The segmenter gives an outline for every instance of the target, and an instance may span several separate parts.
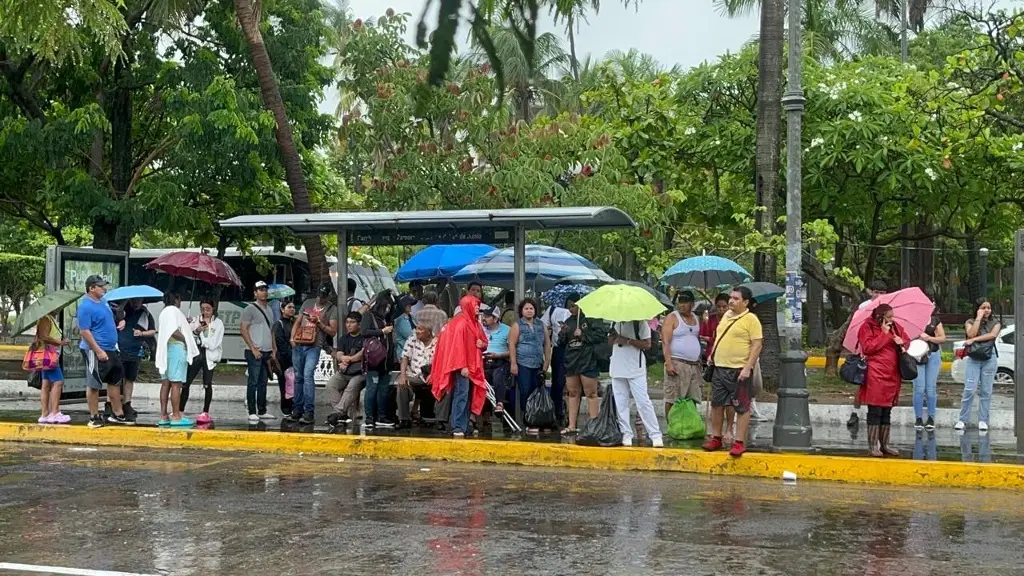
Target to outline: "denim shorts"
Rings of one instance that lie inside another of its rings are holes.
[[[64,376],[61,368],[59,365],[53,369],[41,371],[41,379],[48,382],[52,383],[59,382],[63,382]]]

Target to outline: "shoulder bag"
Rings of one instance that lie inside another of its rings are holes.
[[[709,358],[708,363],[703,372],[703,380],[710,383],[712,381],[715,368],[714,362],[714,358],[717,353],[718,345],[723,341],[730,330],[743,317],[750,313],[745,311],[745,313],[737,317],[723,332],[722,336],[715,341],[715,347]]]
[[[366,337],[364,341],[364,367],[367,369],[375,369],[379,367],[386,361],[387,355],[387,347],[380,337]],[[371,316],[375,329],[379,329],[376,317]]]

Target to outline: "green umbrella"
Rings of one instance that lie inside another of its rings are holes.
[[[84,296],[81,291],[61,290],[45,294],[23,310],[18,316],[16,324],[12,332],[16,336],[33,328],[40,319],[47,315],[55,313],[76,302]]]
[[[645,288],[637,286],[622,284],[607,284],[581,298],[577,305],[587,316],[615,322],[640,321],[645,321],[663,314],[667,308]]]

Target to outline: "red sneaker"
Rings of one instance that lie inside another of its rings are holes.
[[[742,456],[745,452],[745,447],[744,442],[740,441],[734,441],[729,454],[734,457],[738,457]]]
[[[713,436],[703,444],[702,448],[706,451],[715,451],[719,450],[723,447],[722,438]]]

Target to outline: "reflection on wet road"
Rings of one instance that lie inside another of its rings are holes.
[[[175,451],[161,452],[0,444],[0,561],[142,573],[239,575],[286,574],[852,574],[1012,574],[1024,564],[1024,513],[1019,495],[1010,492],[872,488],[801,482],[797,484],[687,475],[620,473],[425,463],[396,463]]]

